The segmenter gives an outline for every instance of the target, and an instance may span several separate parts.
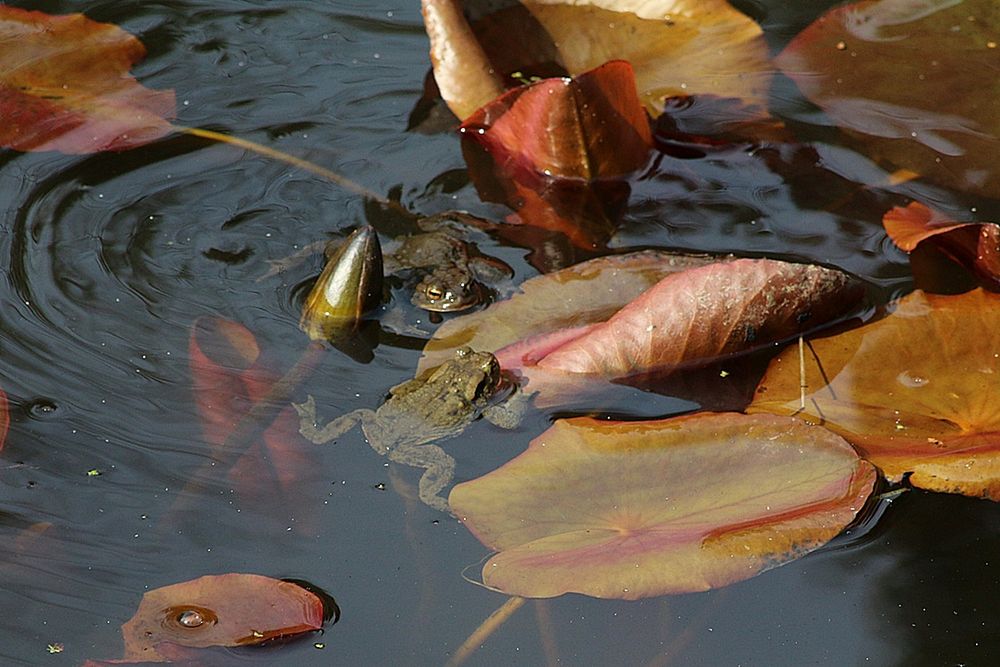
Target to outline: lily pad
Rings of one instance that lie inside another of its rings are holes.
[[[958,189],[994,197],[1000,196],[1000,177],[995,158],[1000,148],[1000,82],[995,75],[1000,56],[997,45],[1000,32],[1000,15],[995,0],[920,2],[882,0],[851,3],[830,10],[799,34],[777,58],[778,66],[795,81],[806,96],[825,111],[836,124],[857,136],[859,150]]]
[[[712,263],[718,259],[704,255],[686,255],[661,251],[641,251],[627,254],[607,256],[580,263],[558,271],[532,278],[521,284],[518,292],[508,299],[491,304],[489,308],[449,320],[441,325],[426,345],[417,370],[418,374],[440,365],[453,357],[456,350],[466,345],[476,350],[495,352],[501,348],[531,336],[603,321],[665,276],[683,270]]]
[[[145,48],[135,37],[110,24],[92,21],[81,14],[52,15],[0,5],[0,118],[0,145],[22,151],[60,151],[66,153],[87,153],[106,150],[124,150],[150,142],[173,131],[169,121],[175,114],[174,92],[167,90],[154,91],[143,87],[127,74],[130,67],[145,56]]]
[[[621,177],[644,166],[653,144],[649,121],[636,93],[632,67],[625,61],[612,61],[572,78],[549,78],[511,90],[474,112],[462,125],[463,149],[474,182],[482,198],[506,204],[517,212],[507,220],[562,232],[579,247],[592,248],[603,244],[611,237],[630,190]]]
[[[902,250],[910,253],[925,242],[936,246],[961,265],[973,271],[984,285],[993,289],[1000,289],[1000,225],[990,222],[957,222],[919,202],[913,202],[905,207],[895,207],[884,215],[883,224],[890,239]]]
[[[145,593],[135,615],[122,626],[126,661],[165,662],[164,651],[175,656],[177,647],[200,648],[219,646],[245,646],[321,629],[323,621],[323,604],[318,596],[296,584],[254,574],[231,573],[204,577],[163,587]]]
[[[852,521],[873,489],[876,473],[840,436],[792,418],[730,413],[707,413],[657,421],[616,423],[583,418],[560,420],[532,442],[523,454],[483,477],[456,486],[448,499],[453,511],[484,545],[499,552],[483,566],[483,583],[510,595],[545,598],[573,592],[604,598],[636,599],[664,594],[701,591],[743,580],[803,555],[828,541]]]
[[[842,272],[821,267],[768,260],[713,261],[704,257],[670,258],[662,253],[638,253],[600,261],[596,260],[525,283],[524,292],[468,318],[458,318],[442,328],[426,347],[425,356],[431,359],[462,344],[494,352],[502,367],[521,376],[521,384],[527,394],[536,394],[539,407],[575,403],[612,382],[648,389],[681,368],[698,367],[777,344],[796,335],[813,330],[858,309],[863,300],[863,286]],[[640,281],[629,280],[628,274],[611,269],[618,262],[627,263],[639,271]],[[591,269],[610,269],[593,271],[588,279],[580,279]],[[666,276],[651,285],[654,276]]]
[[[424,22],[431,41],[431,57],[439,90],[453,112],[463,120],[506,88],[514,87],[532,76],[577,75],[612,60],[627,60],[635,69],[640,98],[653,117],[662,111],[665,97],[705,93],[742,99],[765,112],[771,72],[766,46],[759,25],[723,0],[538,0],[509,3],[481,2],[464,3],[472,22],[468,22],[457,0],[422,0]]]
[[[800,379],[798,349],[789,348],[772,362],[748,411],[798,415],[841,434],[895,482],[910,472],[909,483],[923,489],[1000,499],[1000,296],[980,289],[953,297],[914,292],[901,300],[892,314],[881,320],[847,332],[810,341],[805,360],[806,406],[800,410]]]

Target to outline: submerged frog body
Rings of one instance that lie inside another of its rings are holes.
[[[293,404],[300,416],[300,434],[318,445],[333,440],[360,423],[369,446],[392,461],[425,469],[419,483],[419,497],[425,504],[442,511],[448,511],[447,501],[438,494],[453,480],[455,460],[434,442],[456,436],[481,415],[500,426],[510,428],[516,425],[519,415],[499,403],[509,396],[512,387],[502,379],[498,362],[492,354],[463,348],[456,352],[455,357],[433,370],[429,375],[411,380],[392,388],[388,399],[376,410],[360,409],[346,414],[318,428],[315,402],[311,395],[304,404]]]

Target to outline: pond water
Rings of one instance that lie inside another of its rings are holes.
[[[207,659],[274,665],[441,664],[505,598],[470,583],[487,551],[461,525],[416,502],[417,472],[376,456],[357,432],[312,450],[292,488],[280,493],[266,480],[236,490],[223,472],[211,469],[192,392],[188,347],[191,324],[202,315],[226,317],[249,327],[275,370],[292,367],[308,343],[297,327],[303,287],[320,267],[320,257],[265,280],[269,260],[284,257],[313,241],[343,235],[366,218],[362,200],[323,179],[251,153],[184,135],[174,135],[137,150],[84,156],[0,151],[0,240],[6,279],[0,285],[0,384],[10,397],[12,425],[0,464],[0,660],[5,665],[67,664],[121,657],[120,624],[132,615],[144,591],[207,574],[242,571],[307,580],[335,597],[343,617],[319,635],[273,647],[226,651]],[[892,502],[860,535],[847,536],[800,560],[719,591],[631,602],[603,601],[572,595],[524,607],[486,642],[469,664],[935,665],[987,663],[1000,652],[1000,609],[995,603],[1000,563],[1000,506],[989,502],[913,491]],[[418,3],[365,0],[319,2],[207,0],[203,2],[14,2],[53,14],[80,11],[140,36],[150,55],[132,71],[147,87],[177,91],[179,125],[213,129],[267,144],[335,170],[378,193],[398,192],[405,207],[425,214],[455,208],[497,219],[504,209],[480,202],[468,181],[456,134],[406,131],[430,64]],[[788,257],[840,267],[869,281],[885,299],[911,288],[908,258],[887,242],[878,221],[895,199],[859,190],[842,172],[871,175],[876,167],[837,144],[788,80],[778,81],[773,105],[825,152],[828,169],[792,153],[753,156],[739,150],[692,159],[665,157],[657,176],[638,181],[614,247],[656,247]],[[422,341],[434,328],[398,292],[388,310],[426,334],[384,335],[367,364],[331,349],[298,397],[311,392],[330,415],[379,404],[389,387],[411,377]],[[518,454],[552,417],[537,413],[512,434],[480,422],[447,447],[458,459],[458,480],[470,479]],[[775,50],[834,2],[755,1],[738,5],[762,24]],[[482,236],[481,248],[514,266],[517,282],[537,274],[521,250]],[[55,642],[66,648],[59,656],[46,651]],[[29,526],[48,525],[33,539]]]

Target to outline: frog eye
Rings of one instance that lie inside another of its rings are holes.
[[[425,295],[429,300],[434,301],[438,300],[443,298],[444,294],[443,290],[439,287],[435,286],[429,286],[425,291]]]

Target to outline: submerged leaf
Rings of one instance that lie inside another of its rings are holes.
[[[627,60],[635,68],[639,95],[648,111],[655,116],[662,110],[664,98],[675,95],[705,93],[742,99],[765,110],[771,72],[760,26],[722,0],[535,0],[511,3],[467,2],[466,9],[474,21],[467,23],[457,0],[422,0],[424,20],[431,43],[431,57],[440,92],[454,113],[463,120],[502,91],[535,76],[577,75],[612,60]]]
[[[906,207],[895,207],[884,215],[883,223],[888,235],[899,248],[910,253],[923,242],[933,243],[961,265],[972,270],[984,285],[993,289],[1000,289],[1000,225],[989,222],[956,222],[918,202],[913,202]]]
[[[997,47],[1000,17],[994,0],[903,2],[899,0],[868,0],[833,8],[800,33],[779,56],[776,62],[810,100],[822,108],[836,124],[856,134],[860,150],[947,185],[993,197],[1000,196],[1000,174],[994,160],[1000,146],[1000,83],[995,74],[1000,56]]]
[[[1000,499],[1000,296],[979,289],[959,296],[943,296],[915,292],[901,300],[893,313],[884,319],[843,333],[810,341],[806,357],[805,378],[808,393],[805,408],[800,410],[800,378],[798,350],[790,348],[773,361],[760,385],[749,411],[797,415],[840,433],[892,480],[898,480],[910,472],[910,483],[919,488]]]
[[[739,581],[801,556],[832,538],[853,520],[873,488],[876,473],[839,436],[791,418],[720,413],[703,414],[649,422],[609,422],[583,418],[560,420],[530,444],[524,453],[486,476],[454,487],[449,499],[453,511],[482,543],[499,552],[484,565],[483,583],[512,596],[549,597],[575,592],[597,597],[634,599],[670,593],[701,591]]]
[[[241,420],[255,404],[265,399],[278,377],[260,364],[260,350],[252,333],[242,325],[222,318],[202,317],[193,323],[189,343],[189,352],[194,395],[205,439],[217,454]],[[236,462],[228,473],[232,482],[246,496],[264,496],[274,493],[267,481],[274,480],[281,488],[291,488],[312,463],[312,457],[301,447],[296,414],[290,405],[286,405],[245,453]]]
[[[173,131],[168,120],[174,118],[174,95],[172,91],[156,91],[144,88],[127,74],[130,67],[145,56],[145,47],[135,38],[114,25],[92,21],[81,14],[57,16],[0,5],[0,119],[0,145],[22,151],[60,151],[66,153],[86,153],[107,150],[124,150],[150,142]]]
[[[259,575],[232,573],[204,577],[156,589],[145,593],[135,615],[122,626],[125,643],[125,660],[130,661],[163,662],[169,660],[164,653],[176,654],[176,647],[201,648],[217,646],[244,646],[258,644],[276,638],[319,630],[323,622],[323,604],[318,596],[295,584]]]

